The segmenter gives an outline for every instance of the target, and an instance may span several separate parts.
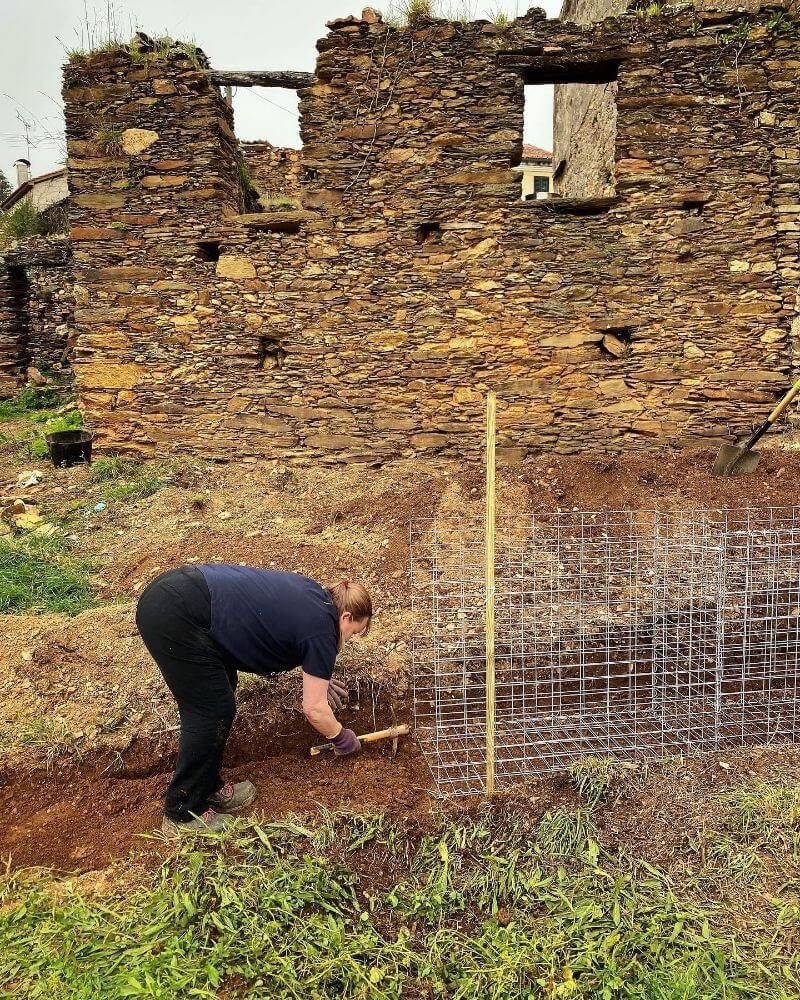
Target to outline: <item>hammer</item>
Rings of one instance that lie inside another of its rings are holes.
[[[387,739],[393,739],[393,749],[396,754],[399,736],[407,735],[410,731],[410,727],[406,724],[402,724],[390,728],[368,733],[358,737],[362,744],[376,742]],[[315,756],[333,749],[333,746],[331,742],[315,746],[310,749],[310,755]]]

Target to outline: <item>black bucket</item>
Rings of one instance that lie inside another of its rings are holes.
[[[66,430],[45,435],[50,456],[54,466],[62,468],[82,464],[89,464],[91,460],[92,442],[95,436],[93,432],[82,430]]]

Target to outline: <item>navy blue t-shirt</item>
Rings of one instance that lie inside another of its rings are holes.
[[[289,670],[300,665],[305,673],[325,679],[331,679],[338,650],[339,626],[337,610],[328,591],[311,579],[296,573],[275,571],[229,564],[206,564],[198,566],[206,581],[211,597],[211,636],[227,655],[246,671],[267,674]]]

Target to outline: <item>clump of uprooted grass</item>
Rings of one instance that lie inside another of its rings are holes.
[[[782,934],[750,937],[744,950],[699,904],[683,900],[665,875],[647,865],[591,852],[567,861],[546,854],[528,820],[497,821],[490,815],[460,823],[448,822],[420,841],[384,817],[325,814],[311,823],[295,819],[265,825],[241,820],[224,836],[199,836],[185,843],[150,876],[137,871],[135,888],[117,888],[98,900],[76,890],[52,892],[47,876],[26,870],[0,881],[0,979],[25,997],[111,998],[141,996],[289,998],[396,1000],[401,997],[446,997],[454,1000],[527,1000],[570,996],[582,1000],[719,1000],[743,996],[779,1000],[796,996],[798,959],[784,948]]]
[[[18,537],[8,535],[0,537],[0,613],[41,612],[57,612],[74,615],[97,604],[91,582],[92,567],[88,561],[77,554],[69,540],[60,535],[45,536],[31,533]]]

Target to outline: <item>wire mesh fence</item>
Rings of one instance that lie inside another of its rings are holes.
[[[496,524],[495,619],[495,771],[497,788],[541,772],[560,770],[586,755],[610,755],[626,760],[795,737],[798,725],[797,690],[800,667],[800,507],[759,510],[555,512],[506,518]],[[484,791],[486,767],[485,544],[483,519],[414,521],[411,532],[412,602],[415,615],[414,704],[416,730],[440,791],[464,794]]]

